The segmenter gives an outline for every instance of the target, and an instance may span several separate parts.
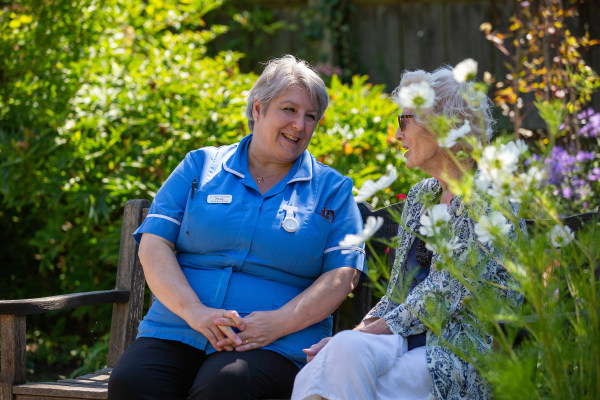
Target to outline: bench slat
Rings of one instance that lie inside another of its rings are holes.
[[[37,397],[44,396],[50,398],[69,398],[92,399],[104,400],[107,398],[108,390],[107,384],[103,387],[90,386],[80,385],[76,386],[62,383],[48,382],[41,383],[32,383],[14,386],[13,391],[16,399],[18,399],[20,395],[39,396]]]

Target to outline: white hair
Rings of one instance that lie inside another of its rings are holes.
[[[459,125],[468,120],[471,126],[471,132],[467,135],[476,136],[483,139],[484,143],[489,143],[492,135],[495,122],[491,113],[493,104],[487,95],[475,90],[473,81],[457,82],[453,75],[452,68],[448,66],[443,66],[431,72],[426,72],[422,70],[410,71],[404,71],[401,77],[400,84],[392,93],[392,100],[398,104],[398,96],[401,88],[420,82],[427,82],[436,94],[433,106],[427,110],[426,114],[442,115],[451,118],[457,118]]]
[[[254,123],[254,118],[252,112],[255,98],[264,106],[265,112],[273,99],[291,87],[301,87],[307,90],[310,96],[312,101],[317,108],[317,121],[322,118],[328,106],[329,98],[326,87],[322,79],[318,74],[306,61],[298,59],[291,55],[286,55],[280,58],[273,59],[268,62],[261,75],[250,91],[247,100],[246,114],[250,130],[253,131]]]

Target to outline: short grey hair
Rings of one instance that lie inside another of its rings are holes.
[[[468,120],[471,126],[471,131],[468,135],[483,139],[485,143],[489,143],[492,135],[495,122],[492,116],[493,103],[488,96],[475,90],[473,81],[459,82],[454,78],[451,66],[443,66],[431,72],[426,72],[422,70],[404,71],[401,77],[400,84],[392,93],[392,100],[398,104],[399,93],[402,88],[420,82],[427,82],[435,93],[435,99],[432,108],[426,111],[425,114],[442,115],[451,118],[455,118],[462,122]]]
[[[270,60],[266,65],[261,75],[250,91],[247,100],[246,115],[248,119],[248,126],[253,132],[254,122],[254,118],[252,112],[255,98],[263,105],[265,112],[273,99],[291,87],[301,87],[307,90],[313,103],[317,108],[317,121],[322,118],[329,104],[329,96],[325,85],[322,79],[313,67],[310,66],[306,61],[298,59],[291,55],[286,55],[282,57]]]

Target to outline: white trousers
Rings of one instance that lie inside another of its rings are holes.
[[[425,346],[408,351],[406,339],[399,335],[377,335],[355,331],[342,331],[333,337],[311,362],[301,369],[295,380],[292,400],[302,400],[311,395],[317,395],[332,400],[372,399],[383,400],[426,400],[432,388],[432,381],[426,363]]]

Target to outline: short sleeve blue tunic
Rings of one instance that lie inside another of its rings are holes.
[[[347,234],[361,232],[362,220],[352,194],[352,181],[335,170],[320,163],[307,151],[299,157],[287,175],[264,195],[260,192],[248,170],[247,150],[253,135],[247,135],[240,143],[228,146],[202,148],[188,153],[157,193],[145,220],[133,235],[138,243],[143,233],[156,234],[175,244],[177,259],[189,283],[204,304],[210,307],[236,310],[242,317],[252,312],[278,309],[308,287],[323,273],[341,267],[351,267],[366,273],[365,255],[363,247],[342,247],[338,244]],[[206,338],[156,300],[139,326],[138,337],[149,337],[180,341],[210,353],[215,351]],[[303,349],[331,334],[332,320],[328,318],[302,330],[283,337],[264,347],[283,355],[301,367],[305,362]],[[300,225],[295,232],[287,232],[281,224],[286,216],[295,218]],[[288,206],[297,207],[297,211],[290,211]]]

